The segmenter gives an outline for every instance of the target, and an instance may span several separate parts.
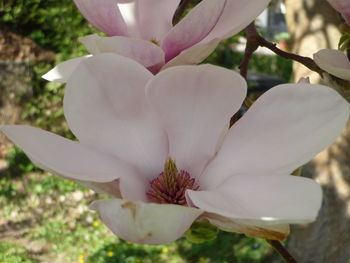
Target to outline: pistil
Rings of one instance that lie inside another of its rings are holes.
[[[196,186],[194,178],[191,178],[190,174],[186,171],[182,170],[178,171],[175,162],[169,157],[164,166],[164,171],[156,178],[150,181],[150,187],[147,193],[148,198],[152,202],[163,204],[172,204],[183,205],[187,206],[185,195],[186,190],[198,190],[200,186]]]

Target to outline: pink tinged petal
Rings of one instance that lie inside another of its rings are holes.
[[[224,128],[229,121],[231,116],[239,109],[246,95],[246,82],[241,76],[233,71],[210,65],[201,65],[199,66],[185,66],[170,68],[161,72],[150,81],[147,87],[147,96],[150,100],[161,121],[162,124],[168,135],[170,151],[169,154],[176,162],[178,169],[183,169],[189,172],[193,178],[198,176],[211,158],[215,155],[218,142]]]
[[[269,224],[271,225],[307,223],[311,222],[315,220],[321,205],[322,197],[321,187],[311,179],[293,176],[279,175],[263,175],[236,175],[231,177],[221,185],[215,189],[204,191],[187,191],[188,197],[195,206],[207,212],[230,218],[233,220],[243,220],[249,225]]]
[[[345,8],[347,9],[344,9],[341,13],[344,19],[349,26],[350,24],[350,4]]]
[[[208,167],[202,176],[200,182],[201,186],[213,188],[234,174],[290,174],[295,169],[303,165],[319,152],[326,148],[333,142],[343,129],[349,117],[349,104],[335,91],[325,86],[306,84],[287,84],[274,87],[259,98],[248,111],[229,131],[218,154]]]
[[[123,36],[127,36],[128,32],[127,27],[121,14],[117,4],[118,0],[74,0],[75,4],[76,4],[80,11],[84,16],[92,25],[100,30],[105,33],[112,36],[116,35]]]
[[[225,6],[226,0],[204,0],[191,10],[189,14],[170,30],[168,34],[165,37],[161,45],[161,46],[165,52],[165,58],[166,62],[172,59],[176,56],[182,51],[190,47],[199,42],[208,35],[217,22]]]
[[[27,154],[39,167],[69,179],[75,179],[84,181],[101,182],[106,182],[114,180],[118,178],[120,174],[128,174],[130,169],[118,159],[110,155],[98,151],[80,143],[72,141],[62,137],[46,131],[28,126],[15,125],[0,126],[1,131]]]
[[[161,0],[163,1],[155,0],[143,0],[138,2],[138,21],[142,38],[148,40],[155,40],[160,43],[164,37],[167,32],[172,28],[172,19],[177,8],[181,0]]]
[[[101,37],[95,34],[80,38],[80,40],[91,54],[108,53],[115,53],[132,59],[138,62],[148,68],[157,68],[159,72],[160,67],[164,65],[164,53],[162,49],[156,45],[148,41],[137,39],[132,38],[115,36],[116,37]]]
[[[78,139],[83,143],[117,156],[129,163],[137,166],[139,173],[151,179],[157,176],[162,171],[165,159],[168,154],[168,145],[165,133],[157,122],[154,114],[145,98],[145,85],[153,76],[147,69],[131,59],[110,53],[96,55],[83,61],[78,67],[73,76],[68,80],[64,101],[64,110],[69,126]]]
[[[217,38],[225,39],[234,35],[238,33],[251,23],[268,5],[271,0],[258,0],[260,1],[252,0],[227,0],[223,12],[220,17],[215,26],[211,31],[200,43],[206,43],[211,40]],[[211,0],[205,0],[208,1],[213,1]]]
[[[86,56],[80,57],[65,61],[61,63],[45,74],[41,77],[49,81],[61,83],[66,83],[69,77],[72,75],[74,71],[81,62],[82,61],[87,58],[92,56],[90,55]]]
[[[112,199],[110,200],[102,200],[94,202],[90,207],[92,209],[97,210],[100,214],[102,220],[113,233],[122,238],[130,242],[150,244],[165,244],[176,240],[182,236],[186,230],[190,227],[192,223],[203,211],[199,210],[199,209],[175,205],[153,204],[125,201],[118,199]]]
[[[316,63],[320,68],[329,73],[339,78],[350,81],[350,62],[346,55],[342,52],[337,50],[327,49],[323,49],[314,54],[314,59]]]
[[[348,0],[328,0],[328,1],[333,7],[335,9],[340,13],[341,13],[347,23],[350,25],[350,1]]]
[[[178,55],[168,62],[163,66],[162,70],[171,67],[179,65],[195,65],[201,62],[206,58],[214,51],[221,40],[219,39],[214,39],[206,44],[196,45],[193,46],[183,51]]]

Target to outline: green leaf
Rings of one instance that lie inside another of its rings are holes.
[[[342,35],[339,41],[338,45],[338,49],[342,51],[345,51],[350,48],[350,34],[345,33],[345,34]]]
[[[202,243],[213,240],[217,237],[218,231],[218,229],[213,225],[207,222],[203,222],[195,221],[191,226],[185,233],[185,236],[190,242],[195,243]]]

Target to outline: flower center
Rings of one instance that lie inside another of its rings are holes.
[[[166,162],[164,166],[164,171],[156,178],[149,182],[150,187],[147,193],[146,193],[150,201],[153,202],[163,204],[174,204],[187,206],[185,195],[186,189],[194,190],[198,190],[200,187],[195,185],[195,179],[190,177],[189,173],[183,170],[178,171],[175,163],[170,157]]]
[[[159,46],[159,44],[157,40],[153,39],[152,38],[151,42],[156,45]]]

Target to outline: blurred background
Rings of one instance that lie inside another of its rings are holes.
[[[200,244],[193,244],[184,239],[167,245],[153,246],[133,244],[117,238],[100,222],[96,214],[90,211],[86,206],[93,200],[104,197],[73,182],[62,179],[37,169],[20,150],[14,146],[0,133],[0,263],[69,262],[88,263],[194,262],[242,263],[267,262],[283,262],[264,240],[248,238],[243,235],[221,232],[215,240]],[[88,54],[77,38],[97,31],[84,20],[71,0],[0,0],[0,124],[30,124],[73,139],[65,122],[62,107],[64,85],[47,82],[40,77],[58,63],[68,59]],[[305,169],[305,176],[313,177],[325,187],[325,200],[321,214],[316,224],[295,228],[288,243],[289,249],[303,262],[346,263],[350,257],[349,219],[350,209],[348,133],[346,131],[334,148],[324,153]],[[324,0],[276,0],[256,21],[260,31],[266,38],[277,43],[280,48],[309,56],[323,47],[336,48],[340,35],[338,28],[340,16],[333,11]],[[249,85],[249,95],[253,100],[268,89],[280,83],[291,82],[304,76],[311,76],[313,83],[321,80],[303,67],[276,56],[267,49],[259,49],[251,60],[248,77]],[[221,43],[217,49],[205,62],[237,70],[243,56],[245,44],[244,34],[242,33]],[[327,251],[327,256],[322,255],[321,251]],[[191,1],[192,6],[200,1]]]

